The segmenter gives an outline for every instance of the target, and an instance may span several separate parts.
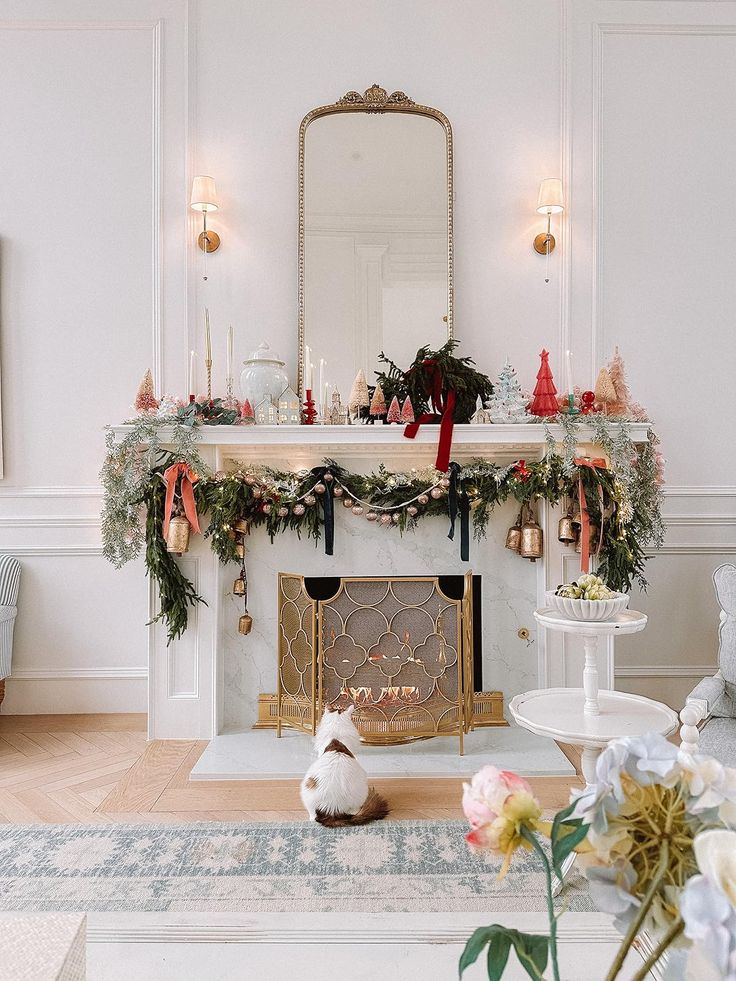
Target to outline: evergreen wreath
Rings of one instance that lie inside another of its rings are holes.
[[[417,419],[421,414],[434,413],[437,407],[431,403],[438,382],[444,400],[451,389],[455,392],[454,422],[459,424],[468,423],[475,411],[478,397],[485,403],[493,393],[493,386],[489,378],[474,367],[475,361],[470,357],[455,358],[454,352],[459,343],[458,339],[450,339],[440,349],[433,351],[427,344],[419,349],[412,364],[404,371],[382,352],[378,360],[388,366],[385,372],[376,372],[378,386],[380,385],[387,404],[396,396],[401,404],[409,396]]]

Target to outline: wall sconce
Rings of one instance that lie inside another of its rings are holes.
[[[554,250],[556,243],[555,239],[551,232],[551,215],[564,212],[562,185],[561,179],[550,178],[542,181],[539,190],[537,212],[547,216],[547,228],[546,233],[541,233],[535,236],[533,246],[537,253],[546,256],[546,267],[545,282],[549,283],[549,255]]]
[[[202,213],[203,219],[203,230],[199,234],[197,239],[198,247],[207,254],[215,251],[220,247],[220,236],[207,228],[207,213],[218,210],[218,205],[215,182],[211,176],[196,176],[193,180],[190,204],[191,209]]]

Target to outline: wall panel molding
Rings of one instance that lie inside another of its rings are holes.
[[[628,665],[624,664],[615,666],[615,678],[701,678],[714,675],[718,669],[718,665],[687,665],[677,664],[655,665]]]
[[[120,680],[147,679],[149,670],[145,667],[114,667],[87,668],[81,667],[62,668],[46,667],[13,670],[10,677],[13,681],[22,680],[61,679],[94,680],[103,679],[107,681]]]

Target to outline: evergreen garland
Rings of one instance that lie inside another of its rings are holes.
[[[236,561],[234,522],[245,517],[254,528],[264,525],[272,541],[278,533],[292,532],[320,541],[323,519],[318,488],[326,478],[309,470],[281,471],[266,466],[212,475],[196,450],[197,428],[176,417],[160,419],[144,416],[135,421],[133,430],[117,445],[110,431],[107,437],[108,454],[101,474],[106,493],[102,525],[103,553],[117,568],[139,555],[145,544],[146,571],[158,584],[160,611],[154,619],[166,622],[169,639],[180,636],[187,626],[189,608],[202,600],[167,548],[161,532],[166,488],[160,475],[174,462],[184,461],[201,475],[193,490],[199,515],[211,518],[204,534],[221,562]],[[657,481],[656,435],[650,431],[648,441],[640,447],[633,443],[625,423],[594,416],[584,418],[560,416],[557,422],[566,428],[562,454],[548,429],[548,451],[540,461],[502,466],[479,459],[459,467],[456,492],[469,498],[476,539],[484,535],[494,507],[511,498],[524,505],[543,500],[553,505],[563,496],[574,497],[582,480],[591,522],[604,529],[598,572],[613,590],[628,591],[635,580],[646,589],[644,570],[647,550],[661,546],[664,534],[661,512],[662,491]],[[414,529],[423,517],[447,516],[446,475],[431,467],[397,474],[382,466],[371,475],[352,474],[330,459],[323,463],[342,495],[333,498],[336,511],[348,499],[365,513],[392,514],[391,526],[402,532]],[[577,430],[582,421],[594,427],[596,440],[610,460],[608,469],[576,466]],[[166,438],[173,451],[162,449],[159,428],[167,426]],[[431,488],[443,488],[440,498],[432,497]]]

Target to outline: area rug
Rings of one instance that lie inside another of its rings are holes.
[[[361,828],[323,829],[307,822],[250,824],[204,823],[175,825],[89,826],[60,825],[0,827],[0,909],[34,911],[218,911],[227,912],[304,911],[389,912],[540,911],[545,909],[544,880],[539,860],[531,853],[518,852],[508,877],[498,882],[499,859],[471,854],[463,839],[468,826],[462,821],[386,822]],[[594,911],[583,877],[573,875],[559,900],[570,910]]]

